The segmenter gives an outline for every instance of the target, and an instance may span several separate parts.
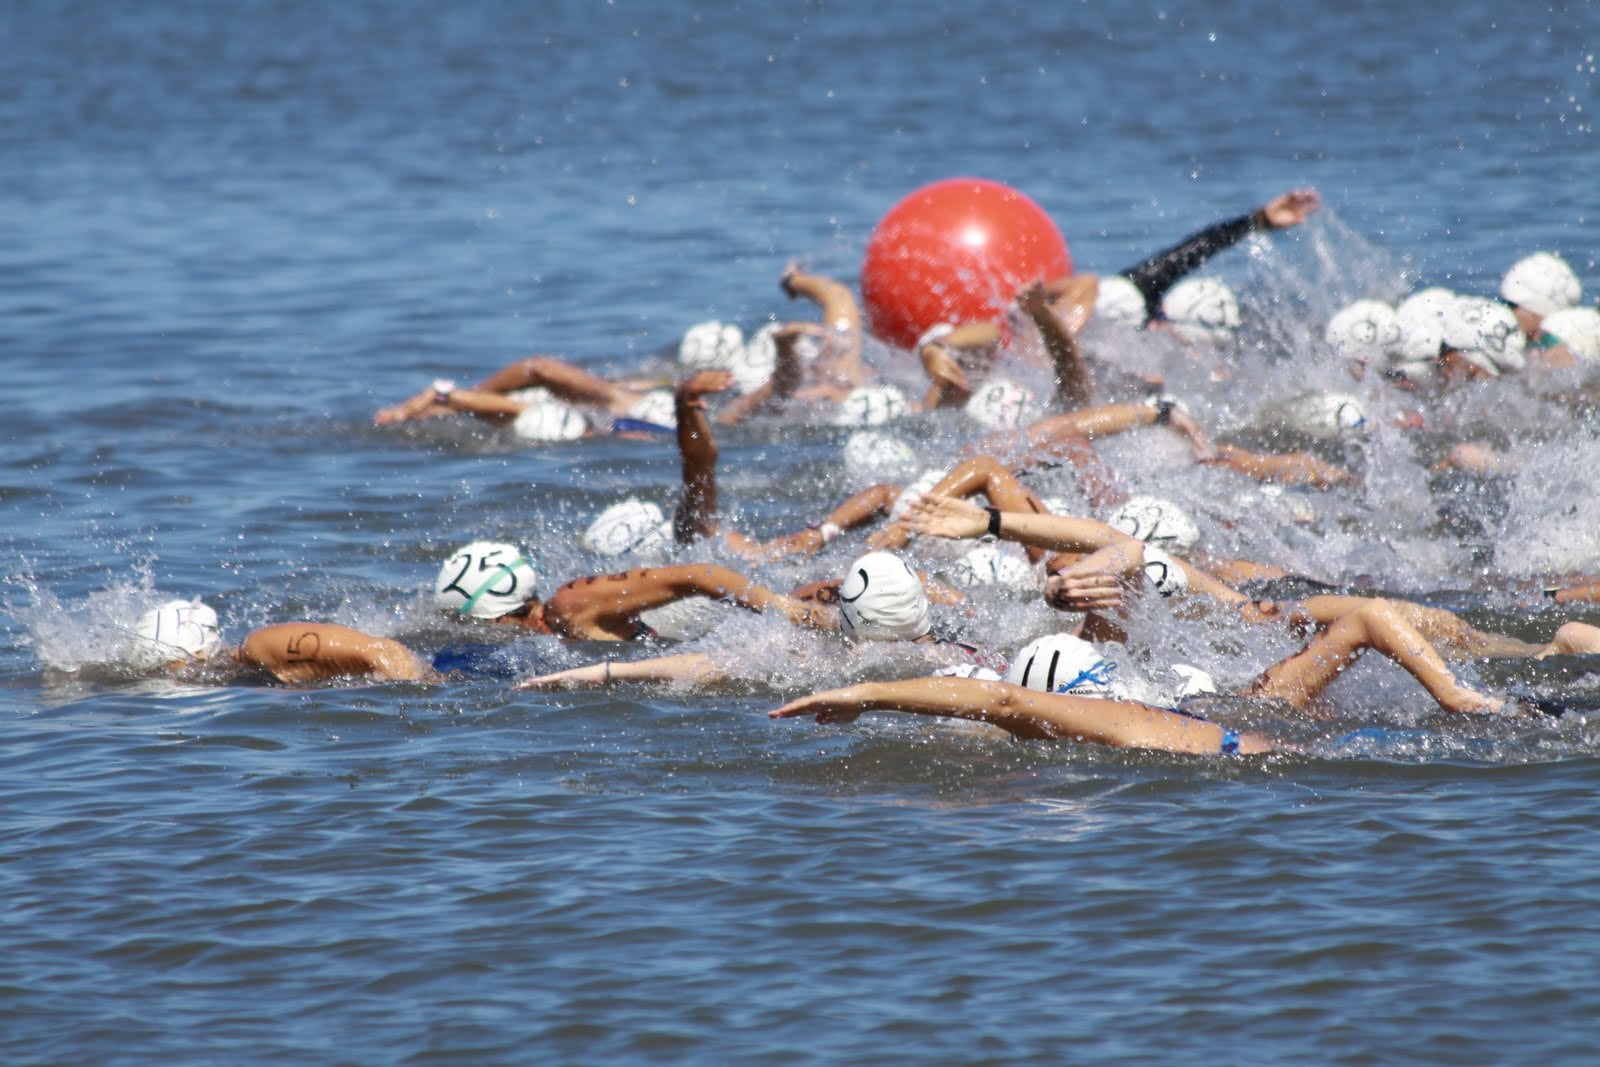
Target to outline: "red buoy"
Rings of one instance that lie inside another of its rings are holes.
[[[1003,184],[979,178],[953,178],[918,188],[892,207],[875,228],[866,249],[859,282],[869,331],[884,342],[908,349],[931,326],[943,322],[954,324],[1001,319],[1021,288],[1033,282],[1064,277],[1072,273],[1070,251],[1056,224],[1031,198]]]

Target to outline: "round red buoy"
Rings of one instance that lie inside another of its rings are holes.
[[[1031,198],[1003,184],[979,178],[953,178],[927,185],[909,194],[890,209],[875,228],[866,248],[860,282],[868,329],[882,341],[909,349],[926,329],[943,321],[953,324],[1000,319],[1020,289],[1034,281],[1062,278],[1073,272],[1069,248],[1055,223]]]

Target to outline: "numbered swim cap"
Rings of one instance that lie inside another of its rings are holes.
[[[1582,363],[1592,363],[1600,361],[1600,310],[1585,307],[1565,309],[1545,317],[1541,322],[1544,332],[1556,338]]]
[[[1235,330],[1242,322],[1240,308],[1234,293],[1225,283],[1213,278],[1191,278],[1178,283],[1166,295],[1162,304],[1163,315],[1180,337],[1193,344],[1207,344],[1222,348],[1231,341]]]
[[[1164,550],[1148,545],[1144,549],[1143,573],[1146,579],[1161,597],[1168,598],[1185,594],[1188,589],[1188,576],[1183,566]]]
[[[150,670],[175,661],[209,656],[221,647],[219,618],[212,608],[197,599],[169,601],[144,613],[135,626],[133,639],[125,657],[129,664],[139,670]]]
[[[1447,348],[1458,351],[1462,357],[1495,377],[1506,371],[1520,370],[1527,365],[1524,354],[1526,339],[1511,309],[1497,301],[1474,297],[1460,297],[1445,308],[1443,317],[1444,341]]]
[[[1577,304],[1581,296],[1581,282],[1563,258],[1552,253],[1540,252],[1523,258],[1511,267],[1503,278],[1500,291],[1503,298],[1540,316],[1546,316]]]
[[[435,606],[465,616],[489,619],[499,618],[516,610],[536,594],[538,587],[538,573],[533,563],[511,544],[479,541],[463,546],[452,553],[440,568],[434,587]]]
[[[1148,495],[1135,495],[1123,504],[1108,520],[1110,525],[1125,533],[1149,544],[1182,552],[1187,550],[1199,541],[1200,532],[1198,527],[1185,511],[1172,501]]]
[[[849,427],[873,427],[883,425],[904,415],[908,409],[904,393],[892,385],[881,384],[855,387],[839,403],[832,420],[834,426]]]
[[[1149,310],[1143,292],[1123,274],[1100,276],[1093,317],[1133,327],[1142,327],[1149,319]]]
[[[1013,381],[1002,377],[992,377],[975,388],[964,408],[966,414],[986,428],[999,430],[1015,428],[1026,421],[1036,398],[1032,392]]]
[[[846,572],[839,589],[843,633],[848,637],[866,640],[911,640],[925,635],[931,627],[928,602],[922,582],[901,557],[891,552],[881,551],[866,554],[853,562]]]
[[[1011,662],[1005,680],[1013,684],[1048,693],[1063,693],[1080,696],[1104,697],[1110,695],[1115,664],[1105,659],[1094,645],[1072,634],[1058,633],[1038,638],[1023,648]]]
[[[579,539],[584,547],[600,555],[613,556],[628,554],[662,555],[672,543],[672,525],[657,504],[630,497],[606,508],[599,513]]]
[[[1323,338],[1341,358],[1364,365],[1372,364],[1385,369],[1391,360],[1401,352],[1401,326],[1395,309],[1385,302],[1373,299],[1360,299],[1342,308],[1328,321]]]
[[[706,321],[690,327],[681,338],[678,354],[679,361],[690,369],[731,369],[736,359],[744,356],[744,334],[738,326],[717,321]]]
[[[1019,549],[1013,544],[980,544],[970,549],[946,569],[944,574],[953,584],[968,588],[984,586],[998,586],[1022,590],[1037,590],[1038,584],[1032,567]]]

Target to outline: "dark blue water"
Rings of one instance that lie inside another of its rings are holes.
[[[1588,4],[1326,4],[1304,12],[1254,0],[1203,12],[1111,5],[664,5],[628,3],[99,4],[21,2],[0,11],[0,352],[7,378],[0,536],[8,562],[0,643],[0,1059],[7,1063],[1028,1062],[1591,1063],[1599,1034],[1596,720],[1447,722],[1398,670],[1367,662],[1337,684],[1328,722],[1240,718],[1309,744],[1310,755],[1231,761],[1004,742],[953,728],[871,717],[844,728],[768,722],[762,711],[855,674],[826,645],[799,643],[796,667],[768,669],[781,628],[736,617],[714,636],[741,682],[723,693],[518,694],[501,680],[290,690],[142,681],[106,664],[139,609],[167,596],[205,595],[232,640],[272,620],[328,618],[434,649],[457,635],[426,613],[423,594],[444,551],[482,535],[536,545],[555,576],[602,569],[572,538],[597,508],[632,490],[669,504],[678,474],[671,449],[610,440],[537,448],[460,424],[374,429],[370,415],[443,373],[469,380],[535,351],[604,371],[663,366],[686,326],[714,315],[747,326],[798,313],[776,284],[790,258],[854,282],[871,226],[907,190],[949,174],[979,174],[1020,187],[1057,218],[1082,269],[1112,272],[1200,226],[1295,186],[1316,185],[1326,205],[1306,228],[1217,261],[1294,355],[1343,299],[1433,281],[1480,293],[1528,251],[1562,251],[1595,295],[1596,13]],[[1455,486],[1458,521],[1441,523],[1422,454],[1384,437],[1358,492],[1296,502],[1321,517],[1306,529],[1217,480],[1186,490],[1253,518],[1209,531],[1222,547],[1435,598],[1532,639],[1585,612],[1541,606],[1527,591],[1543,574],[1600,570],[1594,427],[1509,390],[1464,396],[1451,416],[1521,448],[1523,474],[1487,489]],[[810,522],[847,488],[834,429],[768,423],[723,436],[724,506],[761,533]],[[1153,638],[1239,682],[1292,643],[1204,651],[1177,621]],[[1191,400],[1225,430],[1243,425],[1256,395],[1191,383]],[[525,637],[507,652],[524,671],[590,660],[598,650]],[[1106,448],[1112,465],[1162,484],[1171,460],[1125,441]],[[843,539],[827,555],[763,574],[774,585],[828,574],[860,547]],[[1594,697],[1583,664],[1521,673],[1571,699]],[[1331,370],[1267,361],[1250,389],[1266,396]],[[1041,622],[1033,604],[979,622],[997,646]],[[953,429],[928,419],[915,432],[942,448]],[[1518,680],[1518,668],[1483,669],[1486,685]]]

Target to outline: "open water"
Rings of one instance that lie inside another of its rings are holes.
[[[109,664],[139,610],[169,596],[205,595],[230,638],[285,618],[337,620],[433,650],[461,635],[427,614],[424,595],[443,552],[485,535],[530,544],[556,577],[609,569],[573,539],[595,509],[631,491],[671,504],[678,468],[671,446],[606,439],[539,448],[459,423],[375,429],[370,414],[443,374],[470,380],[534,351],[603,371],[665,368],[685,327],[714,316],[745,326],[799,314],[776,285],[789,258],[854,282],[871,226],[907,190],[945,175],[979,174],[1023,189],[1059,220],[1081,269],[1108,272],[1293,186],[1316,185],[1326,207],[1306,226],[1220,257],[1269,340],[1244,383],[1178,382],[1218,433],[1244,432],[1258,400],[1338,374],[1313,358],[1319,318],[1346,300],[1434,282],[1484,294],[1526,252],[1562,251],[1595,295],[1598,12],[1588,3],[1275,4],[658,4],[631,2],[130,4],[11,0],[0,11],[0,353],[6,377],[0,531],[7,572],[0,639],[0,1063],[876,1063],[1589,1064],[1600,1041],[1600,766],[1595,719],[1447,722],[1406,676],[1374,660],[1334,686],[1327,720],[1237,719],[1306,742],[1308,755],[1209,760],[1031,743],[883,716],[831,728],[763,716],[786,698],[861,675],[830,646],[799,644],[759,619],[731,618],[708,641],[745,671],[721,693],[514,694],[496,677],[433,686],[222,687],[137,678]],[[1429,478],[1426,452],[1380,432],[1358,491],[1267,497],[1218,480],[1188,484],[1181,463],[1137,435],[1106,448],[1116,469],[1200,505],[1217,546],[1459,607],[1476,623],[1538,639],[1586,611],[1541,604],[1540,581],[1600,569],[1594,426],[1509,387],[1458,396],[1447,418],[1513,448],[1522,473],[1487,484]],[[837,429],[767,421],[723,434],[725,507],[766,534],[812,521],[849,487]],[[1294,646],[1288,639],[1214,648],[1172,619],[1149,633],[1233,684]],[[1485,668],[1479,680],[1593,700],[1595,678],[1582,662]],[[967,636],[1004,646],[1043,624],[1039,606],[1019,600],[983,615]],[[590,660],[602,650],[520,637],[505,649],[520,674]],[[821,557],[764,574],[773,585],[828,575],[860,548],[846,537]],[[949,455],[953,423],[911,421],[932,455]]]

